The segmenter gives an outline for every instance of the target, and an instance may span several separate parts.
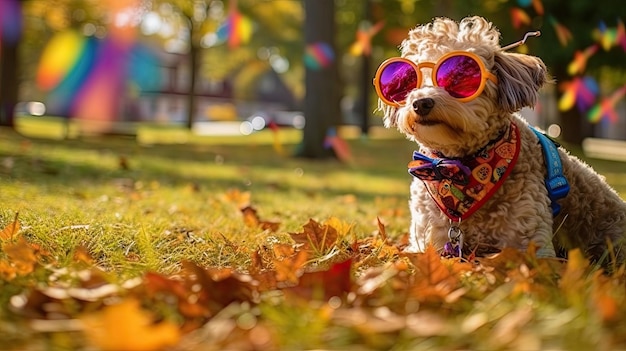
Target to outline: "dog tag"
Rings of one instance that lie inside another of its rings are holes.
[[[442,254],[445,257],[451,258],[454,257],[462,257],[463,238],[463,234],[459,226],[460,222],[458,223],[451,223],[448,233],[449,240],[444,246]]]

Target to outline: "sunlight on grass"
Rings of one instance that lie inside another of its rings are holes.
[[[626,296],[623,291],[623,270],[610,278],[582,259],[568,261],[544,260],[512,250],[500,257],[473,263],[441,259],[437,252],[411,256],[399,253],[409,225],[408,187],[411,180],[405,166],[415,145],[401,138],[349,138],[353,162],[291,158],[301,131],[280,130],[285,154],[278,154],[273,147],[275,134],[268,130],[247,136],[197,137],[182,129],[146,125],[138,130],[145,136],[72,137],[61,141],[62,129],[48,128],[56,120],[24,120],[29,137],[0,128],[0,231],[18,216],[21,239],[0,239],[0,302],[0,340],[16,349],[82,349],[91,331],[74,324],[77,318],[98,318],[141,300],[141,306],[114,321],[150,320],[153,325],[176,326],[182,349],[202,349],[209,344],[220,350],[255,344],[256,349],[406,349],[594,349],[597,345],[622,346],[626,341],[610,329],[626,325]],[[626,192],[626,163],[587,159],[624,196]],[[89,301],[57,298],[63,292],[94,293],[100,286],[119,292]],[[10,254],[41,258],[36,262],[26,261],[25,267],[7,264]],[[145,325],[131,326],[151,337]],[[324,222],[332,218],[342,222],[332,227]],[[11,276],[20,267],[31,274]],[[343,299],[336,296],[349,291]]]

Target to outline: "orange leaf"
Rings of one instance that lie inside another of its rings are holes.
[[[86,264],[90,266],[94,264],[94,261],[87,249],[86,247],[81,245],[81,246],[76,247],[76,248],[73,255],[73,260],[78,263],[82,263]]]
[[[274,265],[276,273],[276,280],[279,282],[284,282],[292,284],[296,284],[300,275],[301,275],[303,271],[303,267],[308,258],[307,251],[299,251],[296,255],[280,260],[274,260]]]
[[[583,255],[579,249],[569,250],[568,256],[568,260],[565,271],[562,276],[559,284],[560,288],[567,292],[580,292],[580,288],[584,285],[585,275],[589,266],[589,262]]]
[[[7,226],[1,231],[0,232],[0,239],[7,240],[13,239],[15,235],[19,232],[20,228],[20,224],[18,220],[18,214],[20,213],[16,213],[14,221]]]
[[[327,220],[326,220],[324,224],[330,227],[334,228],[337,233],[338,237],[343,237],[347,235],[350,231],[352,228],[352,224],[350,224],[336,217],[331,217]]]
[[[311,249],[313,251],[319,253],[323,253],[335,246],[338,238],[338,234],[336,229],[326,224],[322,225],[310,218],[309,222],[303,226],[303,232],[299,233],[291,233],[291,238],[299,244],[303,244],[305,248]]]
[[[18,275],[24,275],[32,273],[37,263],[37,257],[31,245],[23,238],[21,238],[15,243],[5,243],[2,247],[3,251],[8,255],[8,264],[15,269],[14,273]]]
[[[440,301],[445,300],[448,295],[460,288],[460,282],[458,277],[444,264],[438,251],[430,244],[424,253],[418,254],[407,255],[417,270],[415,277],[410,288],[411,295],[420,301]]]
[[[618,316],[619,306],[622,306],[624,301],[624,294],[615,293],[623,291],[623,287],[621,283],[613,284],[616,282],[604,275],[602,271],[595,271],[593,278],[594,286],[592,293],[592,303],[595,307],[595,310],[599,315],[602,321],[607,322],[615,321]],[[620,302],[615,296],[621,296]]]
[[[293,256],[295,254],[295,250],[293,246],[294,245],[284,244],[274,244],[272,248],[275,258],[281,260],[279,259],[284,259],[284,258]]]
[[[243,208],[242,207],[241,211],[243,215],[245,225],[249,227],[257,227],[259,224],[260,220],[257,214],[257,210],[255,209],[251,206],[247,206]]]
[[[229,189],[223,197],[225,200],[234,204],[239,208],[244,208],[250,205],[250,192],[242,192],[238,189]]]
[[[287,289],[286,292],[293,293],[306,299],[320,299],[324,301],[336,296],[342,298],[344,295],[352,290],[351,269],[353,260],[349,259],[348,260],[332,265],[328,270],[306,273],[301,276],[297,286]]]
[[[386,242],[387,241],[387,237],[385,225],[382,223],[379,217],[377,217],[377,221],[379,230],[379,233],[384,241]]]
[[[139,301],[134,299],[127,299],[118,304],[108,306],[101,311],[84,315],[79,318],[85,327],[84,331],[87,338],[92,345],[103,350],[159,350],[176,344],[180,338],[180,330],[173,324],[166,321],[155,324],[153,318],[147,311],[141,309]]]
[[[251,206],[247,206],[243,208],[242,207],[241,211],[244,217],[244,222],[247,226],[252,228],[259,227],[263,230],[269,230],[272,232],[276,232],[281,224],[277,222],[264,221],[260,219],[257,213],[257,210]]]

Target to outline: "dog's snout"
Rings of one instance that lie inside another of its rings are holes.
[[[414,110],[417,114],[421,116],[425,116],[431,111],[435,104],[435,101],[431,98],[422,98],[417,100],[413,101],[412,105]]]

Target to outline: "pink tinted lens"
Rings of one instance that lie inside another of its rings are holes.
[[[471,96],[476,93],[480,86],[482,78],[479,64],[473,58],[466,56],[461,55],[457,56],[451,56],[441,63],[436,73],[437,86],[444,88],[451,96],[457,98],[465,98]]]
[[[417,73],[409,63],[399,61],[395,61],[386,65],[380,75],[379,82],[379,87],[383,98],[389,101],[396,102],[401,102],[405,100],[409,92],[417,87]]]

